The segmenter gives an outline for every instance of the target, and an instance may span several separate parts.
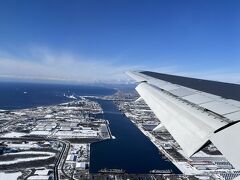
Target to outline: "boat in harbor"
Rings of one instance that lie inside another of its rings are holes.
[[[110,173],[115,174],[124,174],[125,172],[125,170],[121,169],[110,169],[104,168],[106,169],[102,169],[97,172],[102,173],[109,173],[112,174]]]
[[[153,169],[155,170],[151,170],[150,173],[151,174],[171,174],[172,172],[172,170],[170,169],[163,170],[159,170]]]

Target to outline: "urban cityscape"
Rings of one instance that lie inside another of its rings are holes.
[[[190,158],[187,157],[167,130],[163,128],[155,129],[161,123],[150,109],[134,90],[125,92],[121,90],[110,96],[69,96],[70,102],[49,106],[18,110],[1,110],[0,114],[1,120],[1,151],[0,178],[9,175],[18,179],[120,179],[135,178],[143,179],[232,179],[240,174],[211,143],[205,148]],[[171,169],[164,170],[158,169],[153,169],[146,174],[129,174],[123,169],[110,169],[104,168],[95,173],[90,173],[90,148],[91,143],[99,142],[117,138],[113,136],[107,119],[100,119],[96,116],[104,113],[100,105],[95,99],[102,99],[114,102],[119,111],[131,121],[159,150],[159,155],[170,161],[180,170],[182,174],[174,174]]]
[[[0,0],[0,180],[198,180],[240,180],[240,85],[240,0]]]

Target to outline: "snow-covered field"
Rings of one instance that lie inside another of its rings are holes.
[[[2,136],[3,137],[13,138],[14,137],[20,137],[28,134],[24,133],[12,132],[9,133],[7,133]]]
[[[3,180],[15,180],[22,174],[20,172],[12,173],[8,173],[0,172],[0,179]]]
[[[11,155],[26,154],[39,154],[39,157],[25,158],[19,158],[15,160],[7,161],[0,161],[0,165],[8,165],[12,164],[25,162],[39,160],[44,160],[54,156],[56,154],[54,153],[49,152],[33,151],[25,151],[27,152],[22,152],[14,153],[4,154],[7,155]],[[43,155],[48,155],[46,156],[41,156]]]
[[[32,135],[50,135],[52,133],[48,131],[33,131],[29,134]]]
[[[43,160],[50,158],[52,156],[43,156],[45,157],[40,157],[28,158],[20,159],[9,161],[2,161],[1,160],[0,165],[7,165],[19,163],[26,162],[30,161]]]
[[[2,156],[7,155],[12,155],[27,154],[31,154],[29,155],[34,154],[39,154],[39,156],[44,155],[54,156],[56,154],[51,152],[36,151],[21,151],[23,152],[11,153],[7,153]]]
[[[9,142],[8,147],[15,148],[27,149],[32,148],[38,148],[39,146],[39,145],[33,142],[29,142],[29,143],[15,144],[10,143]]]

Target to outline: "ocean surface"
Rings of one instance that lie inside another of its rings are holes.
[[[131,121],[121,114],[112,101],[98,100],[98,101],[102,106],[104,110],[104,118],[109,120],[111,132],[117,138],[115,139],[91,144],[90,165],[90,172],[94,173],[101,169],[107,168],[111,169],[116,168],[123,169],[130,173],[147,173],[151,170],[156,169],[170,169],[177,173],[181,172],[170,162],[162,158],[157,148],[152,144],[148,138],[141,133],[141,131],[136,128]],[[38,84],[28,83],[0,82],[0,109],[17,109],[30,108],[39,106],[52,105],[70,101],[70,99],[65,96],[76,95],[74,96],[84,95],[88,96],[109,95],[114,94],[116,90],[109,88],[89,86],[71,85]]]
[[[108,95],[116,92],[116,90],[109,88],[91,86],[75,85],[69,85],[47,84],[26,83],[12,82],[0,82],[0,109],[17,109],[30,108],[40,106],[52,105],[70,101],[70,100],[67,96],[73,95],[76,96],[82,95],[83,96]]]

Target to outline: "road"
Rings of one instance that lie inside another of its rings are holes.
[[[64,171],[64,169],[63,169],[66,158],[67,157],[70,146],[70,142],[66,141],[60,141],[59,139],[59,143],[60,142],[63,144],[62,151],[61,150],[59,157],[58,155],[58,159],[55,165],[54,172],[54,178],[55,180],[59,180],[60,178],[61,172],[65,177],[70,178]]]
[[[59,180],[60,179],[59,177],[61,173],[65,176],[70,179],[70,177],[64,172],[63,168],[66,158],[67,157],[70,146],[70,142],[66,141],[63,141],[58,139],[54,139],[39,137],[21,137],[17,138],[0,138],[0,140],[20,141],[57,141],[63,144],[63,146],[54,168],[54,178],[55,180]]]

